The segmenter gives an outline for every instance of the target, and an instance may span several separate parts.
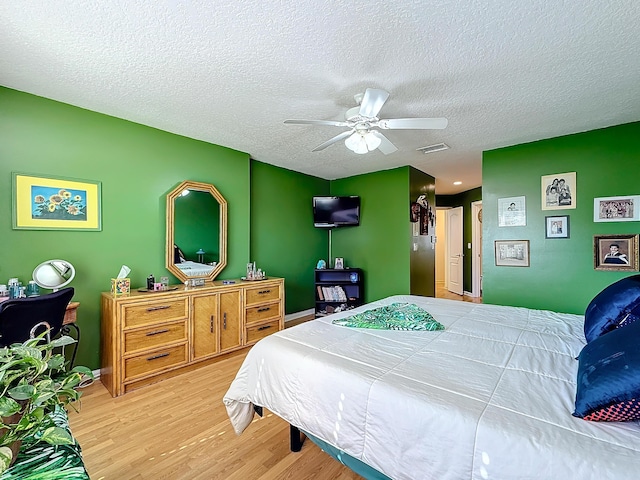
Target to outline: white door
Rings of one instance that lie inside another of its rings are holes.
[[[447,252],[447,289],[452,292],[461,295],[463,294],[463,207],[456,207],[446,211],[447,215],[446,230]]]

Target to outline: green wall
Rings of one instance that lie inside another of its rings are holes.
[[[266,271],[268,275],[286,277],[286,294],[285,299],[287,312],[297,312],[313,308],[315,299],[314,270],[318,260],[327,257],[328,245],[327,231],[313,227],[312,196],[329,195],[329,181],[295,172],[256,161],[251,161],[251,260]]]
[[[473,242],[472,226],[473,222],[471,203],[482,200],[482,187],[478,187],[455,195],[436,195],[436,203],[437,207],[463,207],[463,238],[465,254],[463,258],[463,287],[465,292],[472,292],[472,266],[473,260],[471,250],[467,246]]]
[[[395,294],[409,294],[410,287],[409,185],[409,166],[383,171],[331,181],[331,195],[359,195],[361,199],[361,209],[360,226],[332,229],[332,258],[343,257],[347,267],[362,268],[364,272],[365,290],[365,301],[369,302]]]
[[[99,312],[100,292],[109,291],[110,281],[124,263],[130,267],[133,287],[144,287],[147,275],[169,275],[164,266],[165,232],[165,195],[180,182],[186,179],[214,184],[229,203],[228,232],[228,265],[220,277],[232,278],[243,274],[249,258],[249,156],[244,153],[184,137],[35,96],[0,87],[0,237],[3,243],[0,258],[0,284],[12,277],[19,277],[24,284],[31,279],[34,267],[45,260],[59,258],[68,260],[75,266],[77,273],[72,285],[76,291],[74,299],[80,302],[77,321],[82,333],[77,362],[92,368],[99,367]],[[12,230],[12,173],[18,172],[102,181],[102,232]]]
[[[590,300],[605,286],[628,275],[630,272],[596,271],[593,264],[593,235],[639,233],[639,222],[593,222],[594,197],[601,197],[639,194],[640,159],[640,122],[628,124],[484,152],[483,158],[483,299],[485,303],[514,305],[583,314]],[[563,210],[541,210],[541,176],[575,171],[577,175],[576,209]],[[522,239],[530,241],[530,267],[497,267],[494,263],[494,240]],[[497,206],[498,197],[526,196],[526,227],[498,227]],[[545,215],[570,215],[570,239],[545,239]]]

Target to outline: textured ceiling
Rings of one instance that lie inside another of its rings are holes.
[[[436,193],[455,193],[481,185],[481,151],[640,120],[640,1],[634,0],[600,1],[514,0],[350,1],[339,0],[241,1],[115,0],[103,1],[1,1],[0,6],[0,84],[5,86],[249,153],[256,160],[331,180],[409,164],[437,178]],[[450,125],[444,130],[384,131],[399,150],[389,156],[377,151],[358,156],[339,142],[317,153],[310,150],[345,129],[331,126],[283,125],[285,118],[343,120],[346,109],[355,106],[353,96],[369,87],[382,88],[392,93],[379,117],[447,117]],[[415,149],[444,141],[452,149],[427,155]]]

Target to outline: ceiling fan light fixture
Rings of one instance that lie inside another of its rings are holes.
[[[382,141],[381,139],[371,132],[368,132],[364,137],[367,147],[369,151],[373,151],[379,147]]]
[[[345,140],[345,146],[351,150],[355,153],[360,154],[364,154],[368,152],[367,144],[363,136],[359,132],[355,132]]]

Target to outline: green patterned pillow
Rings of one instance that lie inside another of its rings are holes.
[[[444,326],[435,320],[430,313],[420,308],[414,304],[406,303],[393,303],[387,306],[380,307],[360,313],[344,318],[333,320],[333,324],[350,327],[363,328],[395,330],[406,330],[429,331],[444,330]]]

